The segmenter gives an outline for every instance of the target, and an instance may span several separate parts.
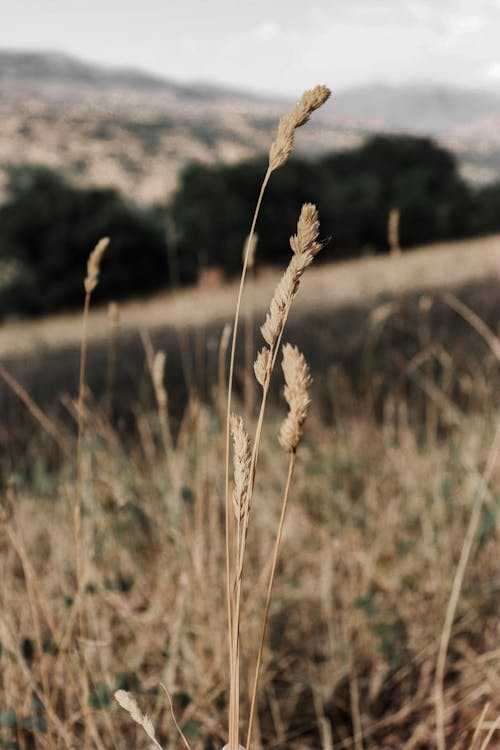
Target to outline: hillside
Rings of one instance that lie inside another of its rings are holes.
[[[329,319],[335,312],[355,306],[373,310],[380,302],[398,298],[400,294],[437,293],[500,277],[500,234],[486,238],[438,244],[415,249],[398,256],[378,256],[310,268],[303,281],[296,309],[302,315],[315,314]],[[231,320],[237,293],[237,281],[231,283],[210,285],[164,293],[145,300],[131,301],[120,305],[120,327],[123,334],[135,333],[139,330],[200,329]],[[81,317],[80,312],[34,320],[12,322],[0,328],[0,359],[44,353],[67,347],[78,347],[81,334]],[[262,272],[245,301],[245,310],[258,320],[263,318],[280,274],[278,270],[267,270]],[[95,342],[105,341],[108,336],[107,311],[103,308],[91,311],[90,338]]]
[[[134,199],[146,202],[164,201],[175,187],[179,171],[188,161],[233,162],[267,151],[279,117],[291,103],[205,84],[183,85],[138,71],[106,68],[54,53],[5,52],[0,52],[0,192],[6,166],[27,161],[60,169],[76,182],[116,187]],[[370,131],[406,131],[433,135],[457,153],[466,177],[482,182],[500,176],[500,99],[489,93],[472,92],[421,84],[396,87],[376,85],[335,93],[327,108],[297,138],[297,151],[310,155],[357,146]]]

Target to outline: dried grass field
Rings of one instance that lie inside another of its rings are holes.
[[[7,325],[0,335],[2,390],[0,548],[0,748],[180,748],[211,750],[228,744],[272,748],[495,748],[500,720],[500,564],[499,296],[500,241],[498,237],[418,250],[401,256],[306,268],[321,249],[314,207],[303,208],[291,244],[291,263],[281,280],[271,272],[250,278],[243,296],[229,406],[240,418],[227,423],[231,341],[229,330],[238,290],[231,285],[192,290],[125,306],[119,312],[91,311],[81,316]],[[86,276],[86,312],[100,269],[95,255]],[[270,165],[285,152],[272,144]],[[287,139],[291,132],[280,125],[277,141]],[[302,287],[287,318],[300,279]],[[301,107],[291,113],[300,124]]]

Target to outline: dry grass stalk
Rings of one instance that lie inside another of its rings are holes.
[[[480,734],[483,727],[483,722],[487,714],[490,707],[490,702],[487,702],[484,706],[476,726],[473,736],[471,740],[470,747],[471,750],[475,750],[476,746],[476,741]]]
[[[301,277],[307,267],[311,264],[313,257],[309,252],[303,255],[294,255],[275,290],[265,322],[261,327],[261,332],[264,339],[269,346],[273,347],[285,322],[287,314],[298,288]]]
[[[500,716],[498,716],[496,720],[492,723],[486,736],[483,742],[480,747],[480,750],[487,750],[488,747],[490,747],[490,742],[494,734],[500,727]]]
[[[300,280],[305,270],[312,262],[317,253],[321,250],[324,244],[317,241],[319,230],[319,220],[316,207],[312,204],[303,204],[297,226],[297,233],[290,238],[290,244],[293,254],[289,264],[275,290],[265,322],[261,328],[261,333],[273,352],[272,362],[274,366],[276,350],[274,346],[278,343],[289,313],[290,308],[299,286]]]
[[[232,609],[232,629],[233,647],[239,650],[239,623],[241,600],[241,586],[246,550],[246,546],[256,471],[269,385],[284,327],[303,272],[314,258],[311,249],[317,254],[322,245],[316,242],[319,226],[316,209],[310,204],[305,204],[300,214],[296,234],[293,239],[293,245],[297,250],[293,255],[288,267],[276,289],[264,324],[261,331],[270,348],[261,350],[254,365],[254,369],[257,379],[263,388],[261,403],[253,446],[246,502],[246,510],[239,536],[234,600],[230,602]],[[236,738],[233,734],[232,744],[236,746]],[[237,672],[237,667],[233,661],[233,671]]]
[[[454,295],[447,291],[443,296],[446,303],[459,314],[462,318],[468,322],[485,341],[496,358],[500,363],[500,339],[482,319],[470,308],[462,302]]]
[[[148,736],[159,750],[162,750],[161,746],[155,736],[155,730],[152,722],[147,715],[142,713],[134,697],[128,692],[124,690],[117,690],[114,694],[116,700],[123,709],[127,711],[133,720],[142,727]]]
[[[84,281],[84,286],[86,294],[91,294],[97,286],[98,282],[101,261],[105,251],[109,244],[109,238],[105,237],[100,239],[88,258],[87,267],[87,275]]]
[[[251,456],[251,446],[249,437],[244,425],[243,418],[233,414],[231,417],[231,428],[233,440],[234,458],[233,456],[234,472],[233,507],[238,524],[238,526],[243,519],[247,510],[247,491],[250,474]]]
[[[253,448],[247,504],[248,510],[243,527],[238,567],[237,580],[241,579],[244,563],[246,538],[252,501],[254,483],[264,417],[270,380],[273,371],[280,342],[292,303],[298,288],[301,276],[314,258],[311,248],[316,254],[324,243],[316,243],[319,227],[316,208],[310,204],[305,204],[300,214],[296,235],[290,240],[297,249],[303,249],[305,252],[295,252],[274,293],[265,322],[261,328],[262,335],[269,345],[269,349],[263,347],[254,364],[254,371],[257,379],[263,388],[262,397]]]
[[[492,443],[484,472],[480,478],[472,508],[470,517],[463,543],[459,561],[455,573],[448,602],[437,656],[434,691],[436,722],[436,743],[438,750],[445,750],[446,743],[444,683],[446,660],[455,615],[461,592],[466,570],[477,534],[483,508],[488,492],[488,485],[500,456],[500,421],[498,421],[495,435]]]
[[[225,414],[226,390],[226,364],[227,352],[230,340],[232,328],[230,324],[226,323],[222,331],[218,351],[218,371],[217,394],[217,404],[220,414],[222,423],[224,422]]]
[[[330,91],[325,85],[319,85],[314,88],[305,92],[292,111],[282,117],[279,124],[277,137],[270,147],[269,158],[269,167],[272,172],[282,166],[287,160],[293,150],[295,129],[303,125],[309,120],[312,113],[326,102],[330,95]]]
[[[282,447],[289,455],[289,464],[279,523],[273,553],[271,570],[267,590],[265,607],[255,668],[246,745],[246,750],[250,750],[253,725],[256,709],[259,677],[276,569],[288,503],[291,482],[295,465],[296,451],[302,434],[301,429],[307,416],[308,407],[310,403],[308,390],[312,382],[308,364],[303,356],[296,347],[286,344],[283,348],[283,361],[282,366],[285,379],[284,395],[289,407],[289,413],[282,426],[280,432],[279,440]]]
[[[283,361],[282,365],[285,381],[284,395],[289,407],[289,412],[280,429],[279,442],[283,449],[288,452],[294,452],[298,446],[302,433],[302,427],[306,419],[310,400],[308,390],[312,382],[308,365],[304,357],[296,347],[286,344],[283,348]]]
[[[255,231],[252,236],[251,234],[246,238],[243,253],[243,262],[245,262],[245,256],[247,259],[247,270],[254,268],[255,264],[256,251],[258,240],[258,235]]]
[[[108,340],[108,354],[106,384],[106,409],[109,421],[112,421],[113,415],[113,402],[116,374],[117,346],[117,339],[120,321],[119,307],[115,302],[111,302],[108,306],[109,337]]]
[[[256,395],[255,383],[252,374],[252,367],[255,347],[254,340],[254,315],[253,306],[250,304],[250,308],[245,311],[244,322],[245,322],[244,339],[245,364],[243,373],[244,385],[244,397],[245,413],[247,418],[251,418],[254,412]],[[251,287],[247,292],[248,296],[253,296],[255,289],[256,270],[255,265],[255,260],[258,237],[257,233],[254,233],[253,237],[248,237],[245,243],[245,248],[249,245],[248,251],[247,268],[250,275],[249,283],[251,283]]]
[[[68,447],[65,437],[54,423],[39,407],[33,400],[24,387],[0,364],[0,376],[14,393],[15,393],[42,428],[57,444],[63,453],[69,457],[70,453]]]
[[[254,370],[255,376],[258,382],[262,386],[264,386],[269,368],[270,362],[270,355],[271,353],[269,348],[263,347],[258,354],[256,359],[254,363]]]
[[[322,246],[317,240],[320,225],[319,218],[316,206],[310,203],[305,203],[302,207],[297,226],[297,233],[290,238],[290,246],[294,254],[301,255],[308,253],[315,256]]]
[[[400,236],[399,232],[400,220],[400,211],[396,208],[391,208],[388,220],[388,241],[391,255],[401,255]]]
[[[109,244],[109,238],[105,237],[100,240],[90,254],[87,264],[87,275],[84,281],[85,296],[82,323],[77,417],[78,422],[77,431],[76,466],[77,482],[74,512],[75,555],[77,588],[77,594],[75,598],[75,606],[77,610],[80,640],[84,638],[83,597],[85,586],[85,577],[84,544],[82,522],[83,484],[83,424],[86,358],[88,338],[88,324],[91,296],[98,283],[100,264],[104,253]],[[86,750],[90,747],[89,717],[88,700],[89,688],[86,670],[84,673],[83,687],[85,704],[85,736],[84,745]]]
[[[164,351],[160,350],[153,354],[151,341],[144,337],[142,341],[148,341],[148,359],[152,381],[158,408],[158,415],[165,458],[167,473],[174,487],[177,492],[178,486],[178,478],[175,468],[175,463],[173,459],[174,447],[168,409],[168,394],[165,385],[165,375],[166,355]]]
[[[225,466],[225,528],[226,550],[226,590],[230,670],[231,674],[230,683],[229,738],[230,750],[238,750],[239,706],[239,685],[238,681],[239,663],[239,655],[237,643],[239,627],[235,620],[239,619],[239,614],[233,610],[233,604],[231,596],[231,560],[229,539],[230,535],[230,509],[231,503],[229,487],[230,459],[230,424],[235,356],[242,297],[252,243],[258,217],[265,192],[273,171],[284,164],[293,149],[294,129],[306,123],[314,110],[321,106],[330,95],[330,90],[324,86],[317,86],[313,89],[305,92],[299,102],[291,113],[280,120],[277,137],[270,149],[268,167],[262,182],[250,228],[240,281],[235,310],[228,379],[226,415]],[[238,562],[238,581],[242,564],[241,558]],[[252,455],[252,462],[255,467],[255,459]],[[252,484],[252,469],[249,483]]]
[[[152,368],[152,378],[158,405],[161,410],[166,410],[168,401],[166,389],[165,388],[164,383],[166,355],[164,351],[157,351],[154,357]]]

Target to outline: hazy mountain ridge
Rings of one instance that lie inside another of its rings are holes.
[[[162,201],[174,189],[180,169],[189,161],[232,162],[266,152],[273,137],[277,120],[291,102],[279,97],[273,98],[203,83],[185,85],[133,69],[111,68],[90,64],[60,53],[0,51],[0,171],[7,166],[28,161],[61,169],[78,182],[115,186],[140,201]],[[358,145],[368,133],[376,131],[400,131],[431,134],[458,153],[473,180],[500,176],[500,98],[489,92],[477,92],[420,84],[397,87],[377,83],[335,93],[328,104],[297,137],[297,150],[312,154]]]
[[[266,97],[260,97],[254,94],[203,82],[188,84],[183,84],[133,68],[123,67],[110,67],[92,63],[87,63],[70,55],[54,52],[21,52],[0,50],[0,91],[7,86],[11,89],[18,88],[22,90],[28,88],[33,84],[50,86],[59,85],[62,92],[65,88],[95,87],[96,92],[119,88],[142,93],[154,93],[172,95],[181,99],[220,100],[230,98],[266,101]]]
[[[374,84],[357,87],[338,93],[335,99],[335,105],[338,116],[352,122],[379,122],[382,126],[397,130],[429,132],[435,134],[465,125],[470,125],[480,119],[492,117],[500,117],[500,97],[489,91],[475,91],[437,84],[411,83],[404,86],[396,86],[385,84]]]

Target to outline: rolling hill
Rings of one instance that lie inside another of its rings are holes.
[[[117,187],[129,196],[143,202],[164,201],[175,187],[179,172],[189,160],[234,162],[267,151],[279,116],[291,104],[284,99],[267,97],[202,83],[184,85],[136,70],[102,67],[60,53],[0,51],[0,190],[8,165],[30,162],[60,169],[76,182]],[[491,94],[422,83],[396,87],[376,84],[335,92],[335,81],[328,81],[334,90],[332,101],[297,138],[297,150],[310,155],[357,146],[371,131],[406,132],[431,135],[456,152],[466,176],[479,182],[497,178],[500,173],[500,97]]]

